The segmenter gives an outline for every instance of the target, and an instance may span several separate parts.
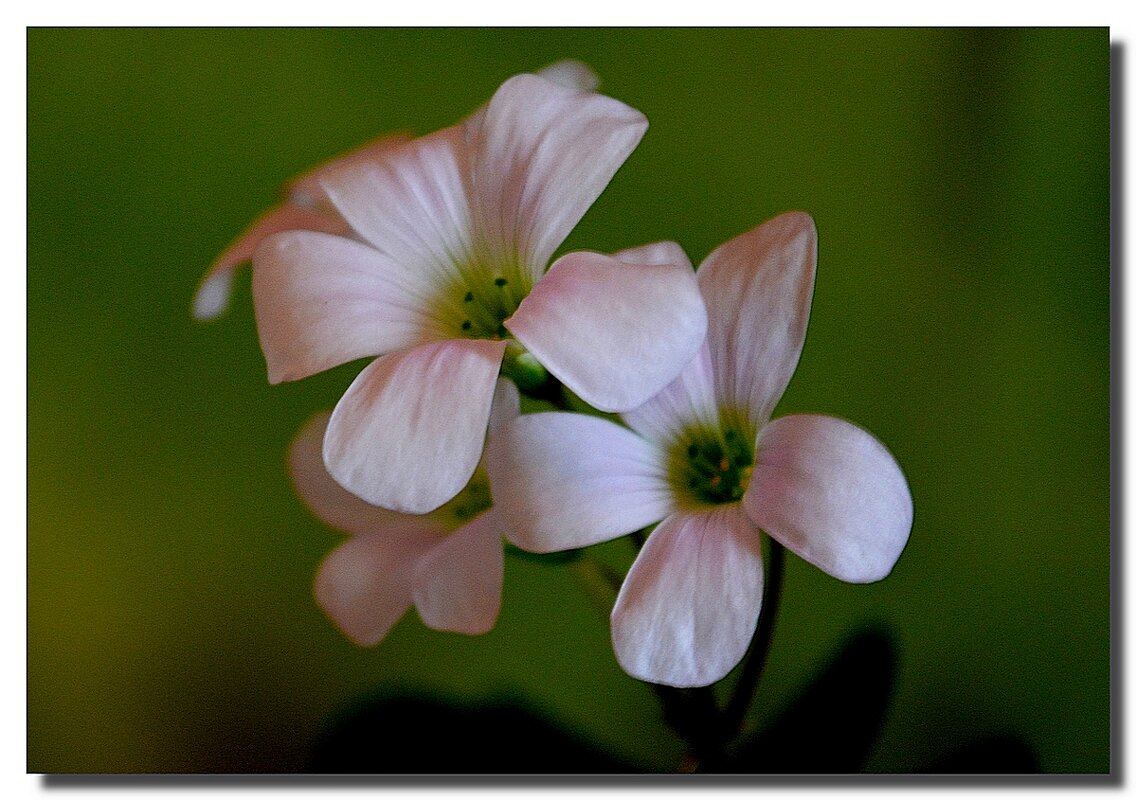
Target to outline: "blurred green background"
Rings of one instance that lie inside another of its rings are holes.
[[[777,414],[814,410],[853,419],[885,441],[907,473],[917,509],[910,543],[891,577],[875,586],[846,586],[790,556],[781,618],[753,717],[760,724],[784,704],[856,626],[871,621],[893,634],[898,657],[895,689],[868,770],[919,771],[949,748],[1008,732],[1025,740],[1046,772],[1102,772],[1110,770],[1110,350],[1109,43],[1107,30],[509,29],[505,30],[29,29],[28,35],[28,769],[33,772],[290,771],[303,769],[328,722],[370,693],[416,691],[465,702],[517,698],[621,759],[650,770],[672,770],[682,751],[648,688],[619,671],[605,622],[566,570],[509,558],[500,625],[480,639],[428,631],[411,612],[377,650],[356,649],[327,623],[310,596],[314,567],[339,538],[308,515],[291,492],[283,456],[290,439],[311,412],[330,407],[360,367],[353,364],[293,385],[267,385],[244,272],[230,314],[207,326],[190,320],[190,299],[204,268],[297,171],[394,128],[425,132],[457,121],[511,75],[571,56],[594,66],[606,92],[645,112],[652,128],[565,246],[609,251],[667,237],[683,244],[696,263],[719,243],[779,212],[800,207],[816,217],[821,243],[816,295],[803,359]],[[601,551],[616,561],[631,555],[626,541]]]

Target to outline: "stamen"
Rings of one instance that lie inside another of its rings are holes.
[[[732,503],[739,502],[744,496],[753,470],[754,456],[752,436],[727,422],[723,429],[699,428],[690,431],[687,436],[675,443],[670,462],[671,477],[679,493],[698,505]]]
[[[493,339],[500,338],[507,339],[511,335],[502,323],[512,316],[528,292],[528,283],[524,274],[514,274],[511,267],[507,267],[496,273],[483,272],[483,268],[472,265],[470,273],[464,276],[462,282],[452,287],[449,305],[455,310],[451,318],[456,336]]]

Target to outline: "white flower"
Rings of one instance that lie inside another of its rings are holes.
[[[670,382],[695,353],[706,329],[706,314],[689,264],[628,263],[595,252],[568,253],[545,271],[551,256],[647,130],[642,114],[617,101],[529,74],[510,78],[471,120],[384,151],[380,157],[321,172],[319,183],[327,199],[355,233],[353,238],[312,231],[290,231],[265,238],[254,255],[253,294],[259,335],[272,382],[299,379],[361,357],[381,355],[362,371],[339,402],[328,424],[323,453],[328,470],[341,485],[370,503],[405,512],[423,513],[438,507],[462,489],[478,463],[495,385],[508,343],[514,339],[575,393],[597,408],[613,412],[638,406]]]
[[[708,685],[724,677],[743,657],[759,618],[763,581],[760,529],[817,567],[846,582],[872,582],[887,576],[905,546],[913,519],[912,499],[901,469],[883,445],[863,430],[836,417],[795,415],[769,420],[797,364],[806,332],[816,264],[816,231],[810,216],[788,212],[720,246],[701,264],[697,275],[709,317],[706,345],[673,383],[642,406],[622,415],[630,429],[600,418],[557,412],[521,416],[502,430],[491,445],[490,480],[512,542],[530,551],[547,552],[591,545],[659,522],[627,575],[611,614],[613,643],[620,666],[636,678],[679,687]],[[682,250],[671,242],[653,246],[654,258],[677,259]],[[620,258],[642,259],[634,250]]]
[[[363,647],[377,644],[413,604],[429,628],[477,635],[492,629],[500,610],[503,578],[503,524],[492,504],[484,463],[454,500],[431,515],[407,515],[372,506],[341,488],[324,469],[321,450],[328,414],[314,416],[300,431],[290,451],[290,468],[297,492],[313,513],[327,524],[351,535],[325,558],[317,572],[313,591],[320,607],[346,636]],[[491,433],[519,412],[516,387],[504,380],[497,384],[490,427]]]

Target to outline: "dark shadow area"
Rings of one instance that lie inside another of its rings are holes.
[[[601,751],[514,700],[498,700],[479,706],[464,706],[424,696],[379,696],[364,700],[332,721],[325,735],[316,744],[307,772],[345,774],[581,774],[635,773],[640,769]]]
[[[976,741],[934,761],[921,772],[936,774],[1026,774],[1039,772],[1041,768],[1037,754],[1022,738],[1011,734],[1002,734]]]
[[[794,700],[765,728],[733,749],[722,766],[708,766],[708,770],[719,772],[802,774],[853,773],[861,771],[877,739],[888,708],[897,670],[897,654],[892,635],[874,626],[853,634]]]
[[[900,662],[892,633],[875,626],[854,632],[788,706],[767,726],[734,748],[723,765],[706,767],[710,772],[797,775],[854,774],[864,771],[886,719]],[[968,775],[977,776],[994,774],[1021,775],[1041,772],[1038,754],[1023,737],[1006,731],[959,747],[912,774]]]

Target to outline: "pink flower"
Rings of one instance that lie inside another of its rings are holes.
[[[504,428],[491,444],[491,482],[512,542],[536,553],[583,547],[658,523],[626,576],[610,617],[617,660],[628,673],[643,680],[680,687],[708,685],[722,678],[741,660],[754,633],[761,606],[763,574],[759,529],[830,575],[848,582],[873,582],[888,575],[906,543],[914,514],[906,480],[894,459],[874,437],[848,422],[821,415],[794,415],[769,420],[796,366],[805,337],[816,266],[816,229],[805,213],[786,213],[726,243],[709,255],[696,274],[709,316],[707,338],[698,355],[662,393],[622,417],[630,429],[604,419],[558,412],[522,416]],[[653,249],[671,249],[678,259],[679,246],[664,242]]]
[[[284,200],[259,216],[210,266],[203,277],[193,301],[193,315],[200,320],[211,320],[221,315],[228,307],[234,273],[237,267],[251,260],[260,242],[275,233],[291,230],[310,230],[350,236],[350,227],[326,196],[320,182],[325,175],[382,158],[385,153],[411,140],[411,136],[404,133],[393,133],[376,138],[346,153],[327,161],[289,181],[284,190]],[[565,86],[587,92],[594,91],[598,84],[597,76],[584,64],[569,59],[545,67],[537,74]],[[469,116],[465,124],[472,127],[479,125],[485,110],[483,105]]]
[[[321,450],[328,414],[314,416],[300,431],[290,451],[290,466],[297,493],[318,518],[351,536],[326,556],[317,573],[313,589],[319,606],[348,638],[363,647],[378,644],[412,604],[429,628],[468,634],[483,634],[492,628],[500,611],[503,576],[502,522],[492,505],[484,463],[453,501],[432,514],[421,516],[401,514],[370,505],[340,487],[324,469]],[[498,381],[493,404],[491,431],[518,414],[518,391],[509,381]]]
[[[353,238],[310,230],[276,233],[261,242],[254,256],[253,293],[258,329],[271,383],[300,379],[361,357],[380,356],[362,371],[338,403],[328,423],[323,450],[326,467],[339,484],[370,503],[404,512],[425,513],[448,501],[467,483],[479,459],[494,388],[507,347],[515,341],[579,396],[597,408],[612,412],[636,407],[663,388],[695,354],[706,330],[706,314],[690,264],[631,263],[593,252],[568,253],[546,270],[550,257],[637,144],[647,127],[643,115],[618,101],[532,75],[518,75],[501,86],[485,109],[466,122],[384,151],[379,157],[324,170],[318,179],[325,196],[354,233]]]
[[[251,260],[258,245],[271,234],[298,229],[345,235],[349,234],[349,226],[327,200],[319,183],[322,176],[351,165],[381,158],[382,154],[410,140],[407,134],[391,134],[377,138],[354,150],[326,162],[292,179],[285,188],[283,201],[262,214],[212,263],[202,279],[193,301],[193,315],[200,320],[211,320],[221,315],[228,308],[234,273],[237,267]]]

